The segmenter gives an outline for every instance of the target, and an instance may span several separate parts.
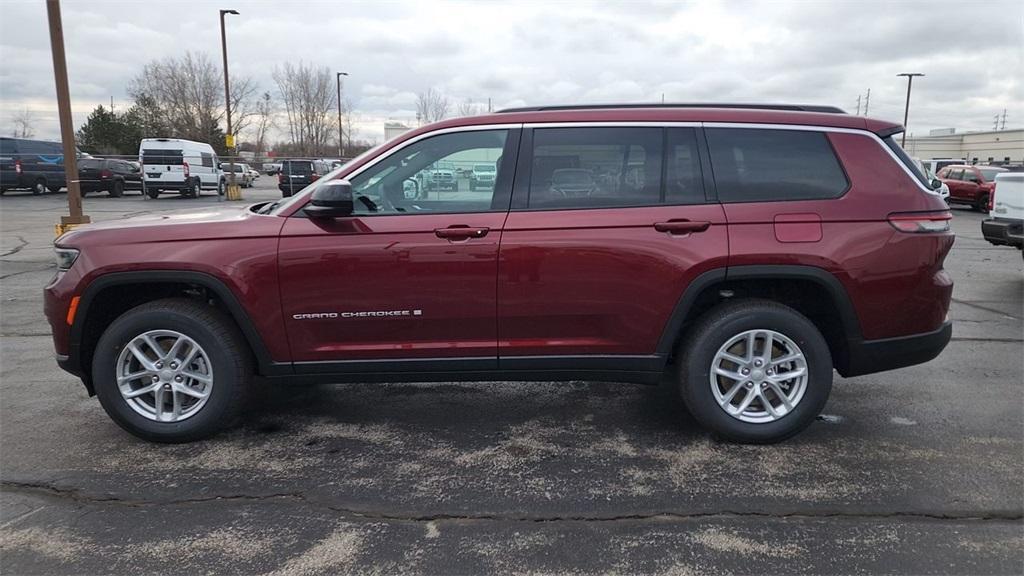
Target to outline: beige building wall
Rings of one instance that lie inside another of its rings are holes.
[[[1000,164],[1005,163],[1024,164],[1024,129],[1012,129],[1008,130],[977,132],[935,136],[908,136],[905,147],[909,155],[924,160],[939,158],[961,158],[982,164],[990,162]]]

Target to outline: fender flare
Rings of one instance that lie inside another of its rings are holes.
[[[69,360],[72,366],[78,366],[82,377],[91,390],[91,370],[82,364],[82,334],[93,302],[98,295],[106,289],[114,286],[141,283],[162,283],[193,284],[209,290],[217,296],[239,328],[250,347],[259,367],[259,373],[267,376],[274,375],[285,375],[291,373],[291,363],[277,363],[273,361],[262,338],[234,293],[224,282],[212,275],[196,271],[162,270],[116,272],[103,275],[89,283],[81,295],[75,321],[69,330]]]
[[[717,268],[704,272],[691,281],[681,296],[664,328],[658,343],[657,353],[667,358],[673,352],[672,348],[698,297],[705,289],[717,283],[733,280],[772,279],[788,279],[810,281],[824,288],[829,295],[841,319],[843,332],[850,342],[863,340],[858,318],[848,293],[843,285],[835,275],[822,268],[803,265],[748,265]]]

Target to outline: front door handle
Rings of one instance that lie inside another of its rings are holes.
[[[659,232],[667,232],[671,234],[684,234],[702,232],[708,229],[711,223],[707,221],[671,220],[664,222],[658,222],[654,224],[655,230]]]
[[[436,237],[447,239],[451,241],[457,241],[468,240],[474,238],[481,238],[487,235],[489,228],[485,227],[471,227],[464,225],[454,225],[446,228],[439,228],[434,230]]]

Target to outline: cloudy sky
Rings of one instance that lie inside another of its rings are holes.
[[[306,2],[222,0],[216,2],[63,0],[63,19],[76,127],[97,104],[130,105],[125,86],[147,61],[199,50],[221,60],[217,8],[235,8],[242,14],[228,17],[230,71],[252,77],[262,89],[277,93],[270,74],[277,63],[302,60],[349,73],[344,90],[355,106],[358,137],[381,140],[385,119],[414,121],[415,94],[433,85],[457,102],[471,99],[484,104],[490,97],[495,108],[532,104],[665,101],[784,102],[833,104],[855,113],[857,96],[871,89],[871,116],[902,121],[906,84],[897,72],[926,72],[926,77],[915,81],[909,125],[912,134],[949,126],[961,131],[992,128],[994,116],[1007,109],[1007,127],[1024,127],[1024,2],[669,2],[431,2]],[[0,0],[0,133],[10,134],[12,116],[25,108],[33,112],[37,137],[54,138],[59,134],[44,0]]]

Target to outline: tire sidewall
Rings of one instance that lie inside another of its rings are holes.
[[[149,440],[162,441],[187,441],[205,436],[224,425],[223,416],[228,413],[232,398],[237,392],[241,375],[223,343],[202,323],[177,311],[163,310],[129,311],[113,322],[100,339],[93,357],[93,380],[95,390],[104,409],[113,420],[128,431]],[[213,368],[214,383],[210,398],[198,413],[182,421],[174,423],[162,423],[147,419],[133,410],[122,396],[116,382],[116,363],[121,351],[131,338],[150,330],[173,330],[189,336],[199,344],[208,356]]]
[[[833,370],[831,356],[825,339],[811,322],[794,311],[778,306],[766,306],[752,314],[749,309],[736,309],[701,333],[706,336],[683,343],[689,348],[684,352],[686,360],[681,365],[683,396],[690,411],[707,427],[727,438],[747,442],[772,442],[790,437],[808,426],[825,406],[831,390]],[[711,365],[718,350],[728,340],[741,333],[757,329],[769,329],[785,335],[799,347],[806,359],[809,377],[804,395],[793,411],[776,421],[758,424],[743,422],[729,415],[719,406],[711,390],[710,377]]]
[[[32,190],[32,194],[37,195],[44,194],[47,189],[47,185],[45,179],[38,179],[33,185]]]

